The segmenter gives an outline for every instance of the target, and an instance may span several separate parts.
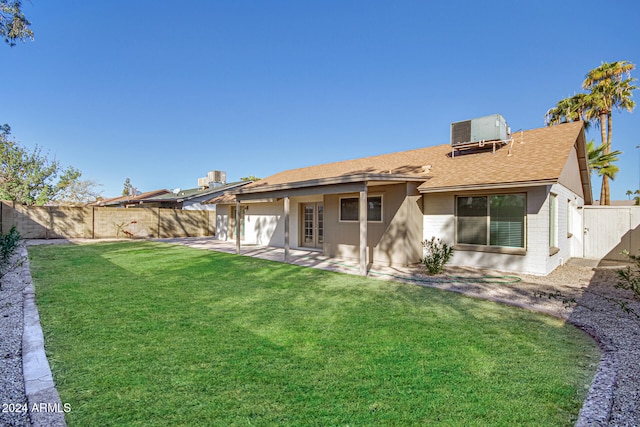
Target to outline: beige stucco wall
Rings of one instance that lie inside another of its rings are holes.
[[[415,184],[401,184],[369,187],[369,195],[381,195],[383,199],[383,221],[379,223],[368,222],[368,261],[381,265],[405,265],[419,262],[422,252],[421,248],[422,228],[422,203]],[[359,259],[359,222],[339,222],[339,200],[343,197],[358,197],[357,192],[332,195],[314,195],[290,198],[290,248],[300,248],[301,221],[300,214],[302,203],[324,202],[324,242],[322,250],[326,256],[349,259]],[[241,205],[249,208],[245,212],[245,234],[241,244],[259,244],[280,247],[284,246],[284,233],[283,200],[275,202],[263,203],[249,203]],[[231,235],[229,224],[230,205],[219,205],[216,221],[219,239],[232,241],[236,238]]]
[[[417,192],[415,184],[401,184],[369,187],[368,194],[372,196],[381,195],[383,208],[382,222],[368,222],[367,233],[367,253],[368,261],[378,265],[406,265],[418,262],[421,256],[422,222],[421,197]],[[340,222],[339,217],[340,197],[358,197],[357,192],[348,194],[330,195],[325,196],[325,254],[329,256],[350,259],[359,259],[359,222]]]

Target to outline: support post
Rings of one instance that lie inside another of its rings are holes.
[[[367,219],[368,205],[367,201],[368,195],[368,190],[367,185],[365,182],[363,190],[360,191],[359,200],[359,241],[360,239],[359,251],[360,275],[365,276],[367,275],[367,230]]]
[[[287,264],[290,259],[290,200],[289,196],[285,196],[284,199],[284,260]]]
[[[236,250],[236,254],[240,255],[241,249],[240,240],[241,232],[240,227],[241,229],[240,219],[241,215],[240,210],[240,203],[238,199],[236,197],[235,214],[235,228]]]

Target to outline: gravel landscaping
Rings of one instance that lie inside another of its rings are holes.
[[[22,279],[22,267],[9,272],[1,279],[0,286],[0,343],[0,406],[0,426],[31,426],[28,413],[24,410],[27,403],[22,368],[23,303],[23,292],[25,285]],[[18,256],[14,256],[12,262],[17,262]]]
[[[458,292],[475,297],[506,303],[560,317],[584,330],[596,339],[603,351],[601,361],[589,394],[582,409],[577,426],[639,426],[640,420],[640,303],[630,292],[614,288],[617,281],[616,268],[594,268],[585,264],[570,263],[557,269],[547,277],[519,275],[522,280],[515,283],[508,278],[483,281],[479,278],[485,275],[505,274],[471,269],[447,269],[447,277],[424,277],[420,270],[378,269],[381,278],[392,274],[395,278],[405,277],[410,282]],[[0,293],[0,405],[0,426],[28,426],[32,424],[29,415],[13,406],[26,404],[22,364],[22,353],[24,289],[30,280],[27,262],[2,277]],[[26,252],[23,246],[15,260]],[[423,278],[423,282],[416,282],[415,278]]]

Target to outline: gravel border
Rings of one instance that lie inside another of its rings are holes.
[[[602,357],[587,397],[580,412],[576,426],[640,426],[640,300],[634,299],[631,292],[614,288],[617,278],[615,268],[597,268],[569,263],[558,268],[547,277],[517,275],[523,280],[516,283],[486,283],[465,281],[463,277],[477,277],[481,275],[503,275],[504,273],[473,269],[455,268],[447,269],[447,274],[459,278],[443,277],[436,278],[424,276],[424,285],[461,293],[470,296],[508,304],[559,317],[580,328],[593,337],[602,349]],[[15,259],[22,257],[25,261],[17,269],[3,276],[0,292],[0,380],[0,404],[28,404],[45,402],[61,405],[52,382],[34,388],[27,385],[30,396],[25,393],[25,380],[22,369],[23,354],[29,355],[34,348],[22,342],[26,322],[35,324],[32,309],[37,317],[25,244],[21,244],[20,250]],[[41,412],[37,414],[20,411],[0,412],[0,426],[65,426],[63,411]],[[419,269],[376,269],[382,278],[392,274],[396,279],[405,277],[409,283],[415,283],[414,278],[422,276]],[[325,263],[318,257],[317,267],[331,269],[331,263]],[[47,363],[43,346],[38,360]],[[68,243],[59,240],[45,243]],[[302,263],[309,264],[308,255]],[[28,385],[34,377],[27,377]],[[30,334],[25,332],[25,343]],[[202,241],[198,240],[198,247],[202,247]],[[43,376],[41,371],[35,378]],[[41,340],[36,334],[35,341]],[[33,245],[39,242],[26,242]]]
[[[24,284],[21,277],[21,268],[7,272],[0,280],[0,335],[3,339],[0,339],[0,403],[2,407],[0,414],[0,426],[22,427],[31,425],[29,416],[26,410],[27,401],[24,388],[24,380],[22,374],[22,348],[23,316],[23,296]],[[17,255],[12,258],[11,263],[19,261]]]
[[[5,355],[4,360],[0,360],[2,375],[0,382],[0,425],[8,426],[65,427],[66,423],[64,416],[64,407],[56,390],[44,347],[44,340],[35,299],[35,294],[30,273],[28,255],[23,241],[9,263],[17,267],[2,278],[2,288],[0,292],[1,307],[6,308],[8,312],[3,314],[3,320],[0,330],[3,338],[0,342],[0,352]]]

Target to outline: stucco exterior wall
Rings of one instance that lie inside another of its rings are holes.
[[[421,255],[422,219],[421,198],[416,189],[416,184],[404,184],[377,186],[369,188],[369,195],[383,197],[383,222],[368,222],[368,261],[382,265],[405,265],[419,262]],[[321,248],[326,256],[350,259],[359,259],[359,222],[344,222],[339,220],[340,197],[358,197],[357,192],[332,195],[316,195],[300,197],[291,197],[290,202],[290,248],[300,248],[301,222],[301,204],[322,202],[324,206],[324,243]],[[280,247],[284,246],[284,232],[283,201],[243,204],[245,229],[241,244],[256,244]],[[231,241],[235,239],[230,229],[232,205],[218,205],[216,223],[218,239]]]
[[[455,197],[462,195],[483,195],[492,194],[525,193],[527,202],[526,231],[526,253],[523,255],[456,249],[449,265],[488,268],[509,272],[516,272],[540,275],[546,275],[573,256],[581,256],[582,238],[580,209],[584,203],[583,199],[562,185],[557,184],[550,186],[529,187],[496,192],[478,191],[459,193],[437,193],[424,195],[424,240],[434,236],[451,245],[455,244],[456,223],[455,212]],[[552,192],[557,195],[557,252],[549,250],[549,196]],[[567,220],[571,215],[571,221]]]
[[[276,202],[240,204],[240,208],[244,211],[244,235],[240,242],[244,244],[255,244],[280,247],[284,246],[284,232],[283,201]],[[216,236],[218,240],[235,241],[235,236],[233,230],[231,229],[235,219],[231,217],[235,205],[218,205],[216,216]]]
[[[247,205],[248,210],[245,211],[245,242],[254,244],[280,247],[284,247],[284,221],[283,212],[284,214],[283,201],[271,203],[256,203]]]
[[[415,184],[401,184],[370,187],[368,191],[369,196],[381,195],[383,209],[382,222],[368,222],[367,233],[367,253],[368,261],[378,265],[406,265],[418,262],[421,256],[422,213],[420,200],[421,196],[417,194]],[[339,220],[340,197],[359,197],[356,193],[345,194],[325,196],[325,254],[331,257],[337,257],[347,259],[359,259],[359,222],[343,222]]]

